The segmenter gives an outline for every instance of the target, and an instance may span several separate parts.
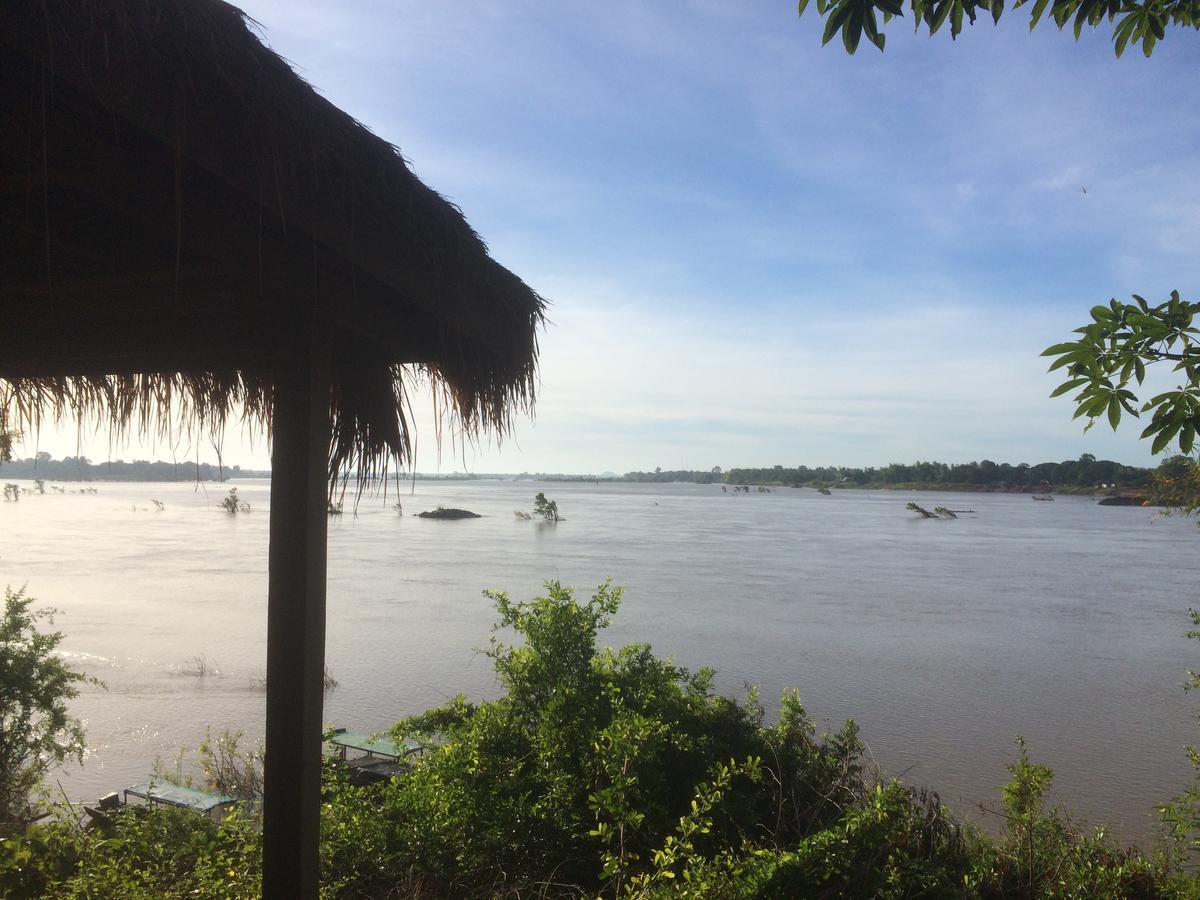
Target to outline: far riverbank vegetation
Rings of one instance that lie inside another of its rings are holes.
[[[446,474],[410,473],[396,475],[397,479],[449,481],[491,479],[576,482],[682,483],[811,487],[1041,491],[1049,487],[1062,492],[1113,489],[1144,490],[1151,485],[1156,469],[1124,465],[1085,453],[1075,460],[1029,464],[998,463],[987,459],[962,463],[920,461],[875,467],[822,466],[714,467],[702,470],[672,470],[632,471],[624,474],[580,475],[545,473],[454,473]],[[58,461],[43,451],[33,457],[0,463],[0,478],[52,481],[220,481],[251,477],[269,477],[271,472],[190,462],[134,461],[91,462],[87,457],[67,457]]]
[[[736,484],[772,486],[895,489],[915,488],[1014,491],[1042,490],[1048,485],[1057,488],[1105,489],[1109,487],[1144,488],[1150,485],[1155,470],[1125,465],[1109,460],[1099,460],[1086,452],[1076,460],[1030,464],[997,463],[987,459],[978,462],[954,463],[919,461],[912,463],[892,463],[882,467],[808,466],[783,466],[721,469],[717,467],[707,471],[661,471],[628,473],[619,480],[656,483],[679,482]]]
[[[81,481],[148,482],[184,481],[226,481],[233,478],[256,477],[269,477],[269,471],[244,470],[240,467],[189,461],[150,461],[146,460],[94,462],[83,456],[54,459],[49,453],[42,451],[33,457],[13,459],[0,463],[0,478],[71,482]]]

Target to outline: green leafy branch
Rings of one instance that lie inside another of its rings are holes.
[[[1015,0],[1013,9],[1031,5],[1029,27],[1031,32],[1047,14],[1060,30],[1071,24],[1076,40],[1080,38],[1084,26],[1098,27],[1103,21],[1114,22],[1113,37],[1116,55],[1120,57],[1130,43],[1139,44],[1148,58],[1159,40],[1164,40],[1167,26],[1200,28],[1200,0],[1042,0]],[[895,18],[904,16],[904,4],[899,0],[817,0],[817,12],[826,21],[821,45],[828,44],[840,31],[846,52],[853,54],[864,36],[882,52],[886,41],[882,28]],[[962,32],[964,19],[973,25],[982,11],[998,24],[1005,7],[1005,0],[909,0],[908,5],[913,17],[915,31],[925,26],[932,37],[948,23],[952,39]],[[798,0],[798,14],[804,15],[810,0]]]
[[[69,703],[84,684],[101,685],[99,681],[71,668],[56,652],[63,637],[62,632],[41,630],[42,623],[53,625],[55,610],[51,608],[33,609],[34,600],[21,589],[14,591],[5,587],[0,613],[0,836],[21,828],[36,817],[29,797],[50,769],[72,758],[81,763],[86,746],[82,723],[71,714]]]
[[[671,892],[677,896],[703,897],[708,893],[702,886],[697,892],[690,883],[696,876],[693,867],[701,860],[695,843],[703,836],[709,834],[713,826],[714,812],[728,793],[736,777],[743,777],[758,783],[762,777],[762,759],[751,756],[740,762],[730,758],[729,763],[717,766],[710,782],[698,785],[690,805],[690,811],[680,818],[675,834],[666,837],[662,847],[652,853],[653,870],[631,877],[627,883],[626,894],[635,897],[644,897],[669,883],[673,885]],[[676,884],[677,875],[683,884]]]
[[[1074,418],[1088,417],[1088,429],[1103,415],[1115,431],[1125,412],[1135,417],[1152,411],[1151,423],[1143,430],[1141,438],[1153,438],[1152,452],[1159,453],[1176,439],[1183,454],[1191,454],[1200,425],[1200,330],[1192,325],[1200,309],[1200,303],[1183,300],[1175,290],[1168,301],[1152,308],[1143,297],[1133,295],[1133,305],[1112,300],[1107,306],[1099,305],[1091,309],[1092,322],[1076,330],[1079,340],[1057,344],[1044,350],[1042,356],[1056,357],[1048,371],[1064,370],[1071,376],[1051,393],[1052,398],[1078,390],[1073,399],[1077,406]],[[1182,373],[1184,380],[1176,389],[1157,394],[1142,404],[1129,386],[1143,384],[1148,364],[1174,363],[1172,371]]]

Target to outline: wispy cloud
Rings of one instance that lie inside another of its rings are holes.
[[[420,177],[459,204],[501,260],[556,302],[544,347],[539,417],[501,451],[489,444],[467,451],[468,464],[488,470],[589,469],[814,461],[865,463],[930,456],[1024,459],[1076,456],[1085,449],[1133,461],[1147,458],[1135,431],[1082,435],[1066,401],[1046,398],[1054,383],[1036,354],[1069,333],[1095,302],[1136,291],[1161,299],[1172,287],[1193,293],[1200,271],[1194,236],[1200,229],[1200,108],[1193,100],[1194,49],[1166,40],[1152,59],[1115,58],[1103,33],[1077,42],[1049,27],[1029,34],[1017,16],[968,29],[956,42],[916,35],[902,21],[889,31],[887,53],[820,48],[817,16],[797,20],[793,7],[708,0],[671,4],[463,0],[454,4],[248,0],[246,10],[264,23],[269,41],[327,96],[403,149]]]

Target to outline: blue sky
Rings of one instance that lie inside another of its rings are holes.
[[[266,40],[329,98],[400,147],[419,177],[461,206],[498,258],[551,300],[551,323],[542,339],[541,392],[534,422],[522,421],[505,445],[436,446],[429,412],[418,413],[420,470],[589,471],[748,465],[875,464],[922,459],[1022,461],[1073,458],[1085,451],[1139,465],[1151,462],[1134,426],[1083,433],[1068,401],[1047,399],[1056,381],[1037,354],[1085,321],[1090,306],[1136,291],[1158,302],[1175,287],[1193,299],[1200,267],[1200,106],[1195,103],[1200,37],[1173,30],[1148,61],[1135,48],[1115,60],[1107,26],[1078,42],[1046,25],[1029,35],[1026,10],[1012,11],[999,27],[982,22],[959,37],[914,35],[906,21],[892,23],[884,55],[866,43],[850,58],[837,41],[822,49],[816,9],[799,21],[792,2],[401,2],[247,0],[242,7],[263,25]],[[228,436],[225,460],[266,466],[267,450]],[[136,444],[111,449],[112,458],[163,454]],[[83,449],[93,460],[109,455],[108,441],[94,438]],[[75,452],[70,439],[44,434],[43,448]]]

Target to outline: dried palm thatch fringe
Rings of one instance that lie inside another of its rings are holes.
[[[13,429],[34,433],[47,422],[75,419],[123,433],[173,440],[183,435],[219,442],[228,422],[271,433],[272,383],[271,362],[299,322],[309,322],[325,338],[332,370],[329,478],[359,476],[360,483],[386,474],[389,461],[410,462],[413,441],[407,397],[418,386],[429,385],[460,437],[508,434],[514,412],[532,411],[545,300],[494,260],[456,207],[416,179],[398,150],[320,96],[254,34],[245,13],[219,0],[34,0],[0,4],[0,183],[28,184],[27,194],[0,210],[0,236],[12,250],[0,275],[0,301],[13,328],[0,332],[0,405]],[[32,350],[15,332],[39,329],[48,338]],[[80,134],[96,145],[79,157]]]
[[[0,421],[17,433],[37,434],[45,425],[72,422],[107,430],[114,437],[129,434],[173,444],[181,440],[207,443],[220,450],[229,424],[271,438],[272,385],[270,379],[236,371],[231,373],[82,376],[0,379]],[[385,479],[391,462],[402,468],[412,460],[412,430],[406,385],[427,386],[442,398],[434,406],[451,414],[456,436],[472,439],[485,430],[501,438],[509,432],[512,409],[532,410],[533,391],[517,384],[506,397],[468,397],[435,371],[421,367],[395,365],[381,373],[351,368],[342,370],[331,392],[331,437],[328,468],[331,488],[354,477],[360,488]],[[436,413],[437,439],[441,442],[441,415]]]
[[[246,378],[236,372],[227,374],[183,375],[130,375],[17,378],[0,381],[0,400],[16,430],[34,434],[46,425],[73,421],[109,430],[113,435],[132,434],[173,443],[179,438],[206,439],[220,447],[226,424],[242,420],[248,425],[268,432],[271,406],[271,387],[269,381]]]

